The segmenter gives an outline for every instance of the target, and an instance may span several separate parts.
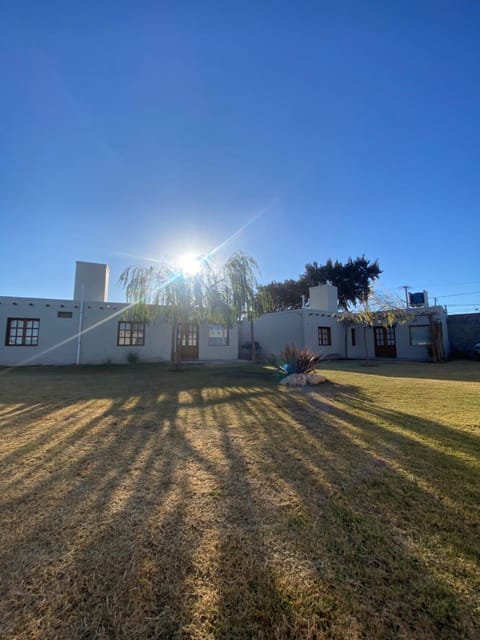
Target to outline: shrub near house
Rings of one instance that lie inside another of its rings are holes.
[[[327,381],[325,377],[315,372],[315,368],[318,362],[322,359],[321,355],[313,353],[310,349],[304,348],[300,349],[294,344],[287,344],[282,352],[280,368],[289,375],[280,380],[282,385],[289,386],[303,386],[307,384],[318,384]]]

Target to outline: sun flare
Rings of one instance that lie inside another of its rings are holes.
[[[201,263],[198,257],[191,253],[183,255],[179,262],[181,269],[184,274],[192,276],[197,274],[201,267]]]

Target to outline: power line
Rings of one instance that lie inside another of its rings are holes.
[[[435,296],[438,298],[451,297],[453,297],[467,295],[473,295],[480,294],[480,291],[475,291],[471,292],[457,293],[451,294],[447,294]]]
[[[419,289],[439,287],[448,286],[448,287],[452,286],[461,286],[476,285],[480,284],[480,281],[476,281],[464,282],[463,283],[453,282],[429,283],[416,286],[410,288],[419,288]],[[405,286],[399,285],[394,288],[402,289]]]
[[[461,303],[453,304],[449,304],[446,306],[451,307],[476,307],[480,306],[480,302],[478,303],[471,303],[459,304]]]

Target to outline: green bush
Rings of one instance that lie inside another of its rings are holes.
[[[130,365],[134,365],[138,363],[139,361],[139,355],[137,352],[131,351],[127,353],[127,361]]]

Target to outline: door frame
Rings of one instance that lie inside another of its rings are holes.
[[[180,361],[199,360],[199,325],[195,323],[190,323],[183,325],[180,322],[177,327],[177,334],[176,347]]]
[[[397,357],[395,325],[389,327],[381,326],[373,326],[375,357],[396,358]]]

